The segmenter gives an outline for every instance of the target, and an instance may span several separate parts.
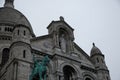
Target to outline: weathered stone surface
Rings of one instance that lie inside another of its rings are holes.
[[[0,80],[29,80],[30,75],[34,66],[33,55],[34,55],[37,60],[41,61],[44,56],[47,55],[50,57],[50,61],[48,65],[47,66],[47,80],[110,80],[109,70],[108,69],[105,63],[104,56],[100,50],[94,44],[91,52],[92,56],[90,56],[83,51],[74,41],[74,32],[73,34],[74,29],[66,23],[63,17],[60,17],[60,20],[56,21],[52,21],[48,27],[47,26],[49,34],[43,36],[37,37],[35,37],[31,26],[29,22],[23,14],[18,11],[14,9],[14,5],[12,4],[7,4],[6,2],[6,6],[2,8],[0,8],[0,64],[5,61],[5,65],[0,65]],[[10,55],[8,56],[3,56],[3,53],[8,54]],[[5,49],[10,50],[6,53]],[[40,77],[35,76],[36,79]],[[10,0],[5,0],[8,1]]]

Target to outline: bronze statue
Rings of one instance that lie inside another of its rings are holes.
[[[30,78],[29,80],[32,80],[34,77],[35,76],[38,74],[39,76],[39,80],[43,80],[41,79],[46,80],[46,77],[47,73],[46,75],[47,69],[47,64],[49,63],[50,59],[48,56],[46,56],[43,58],[41,63],[36,59],[35,58],[33,55],[34,67],[32,71],[32,75],[31,73]]]

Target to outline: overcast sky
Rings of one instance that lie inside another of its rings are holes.
[[[46,28],[52,20],[58,20],[60,15],[64,17],[66,22],[73,28],[74,28],[75,42],[89,55],[92,47],[92,43],[95,42],[96,46],[100,49],[105,56],[106,63],[110,71],[111,79],[112,80],[120,80],[120,49],[119,51],[120,47],[120,0],[15,0],[15,8],[20,11],[27,17],[31,24],[35,33],[37,36],[41,36],[47,34],[47,30]],[[0,6],[3,6],[4,2],[4,0],[0,0]]]

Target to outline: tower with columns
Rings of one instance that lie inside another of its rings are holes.
[[[47,80],[111,80],[110,77],[109,70],[105,62],[105,57],[103,53],[101,52],[99,48],[98,49],[94,43],[93,42],[93,47],[91,50],[90,56],[83,50],[74,42],[75,37],[74,36],[74,29],[66,22],[62,16],[60,16],[60,20],[57,21],[53,21],[49,24],[47,28],[48,30],[48,34],[43,36],[35,36],[31,25],[25,16],[19,11],[14,8],[14,0],[5,0],[5,2],[4,6],[0,8],[0,80],[29,80],[30,75],[34,66],[33,56],[39,61],[41,61],[44,56],[47,55],[50,57],[50,61],[47,67]],[[35,75],[33,79],[34,80],[39,80],[39,76]]]

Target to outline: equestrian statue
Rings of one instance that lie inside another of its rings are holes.
[[[34,56],[33,54],[34,67],[30,76],[29,80],[33,80],[34,77],[38,75],[39,76],[39,80],[46,80],[47,74],[46,75],[47,69],[47,64],[49,63],[50,59],[48,56],[45,56],[42,60],[41,62],[37,60]]]

